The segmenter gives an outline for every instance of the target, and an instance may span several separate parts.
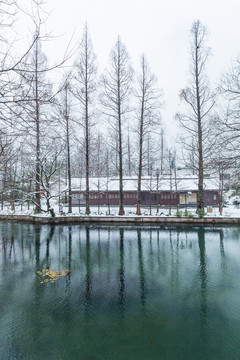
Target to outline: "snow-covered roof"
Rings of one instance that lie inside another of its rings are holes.
[[[173,177],[170,181],[169,177],[163,176],[158,178],[158,191],[167,191],[171,189],[173,191],[197,191],[198,187],[198,180],[197,176],[186,177],[174,179]],[[89,178],[89,185],[90,191],[107,191],[107,187],[109,191],[119,191],[119,178]],[[157,178],[143,177],[142,180],[141,189],[142,191],[157,190]],[[137,177],[129,177],[123,179],[123,187],[124,191],[137,191]],[[219,187],[219,183],[217,178],[208,178],[204,180],[204,190],[217,190]],[[72,178],[72,191],[85,191],[85,178],[80,179],[78,178]]]

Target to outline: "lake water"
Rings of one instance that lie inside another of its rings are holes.
[[[238,227],[180,227],[83,225],[61,226],[3,223],[0,227],[0,359],[76,360],[189,360],[229,360],[240,359],[240,231]]]

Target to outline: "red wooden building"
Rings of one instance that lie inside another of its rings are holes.
[[[168,205],[177,206],[196,206],[197,202],[197,177],[189,177],[178,179],[176,179],[171,183],[169,178],[163,177],[158,179],[147,177],[142,180],[141,203],[142,206],[158,206],[170,206]],[[119,200],[118,179],[107,179],[103,178],[99,179],[90,178],[90,191],[89,195],[90,205],[95,206],[102,205],[100,206],[106,205],[119,206]],[[206,179],[204,183],[204,206],[218,206],[219,202],[219,193],[215,179]],[[137,200],[137,178],[128,178],[123,180],[124,202],[124,206],[136,206]],[[73,186],[72,195],[72,201],[73,205],[85,205],[85,192],[84,185],[83,183],[80,189]],[[77,179],[77,183],[79,184],[79,179]]]

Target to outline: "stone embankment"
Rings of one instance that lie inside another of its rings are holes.
[[[199,218],[195,217],[191,218],[185,217],[178,217],[164,216],[166,217],[156,216],[68,216],[45,217],[41,216],[21,215],[7,214],[9,215],[0,215],[0,221],[15,222],[26,222],[30,223],[51,224],[86,223],[113,223],[128,224],[126,223],[137,224],[189,224],[193,225],[195,224],[210,225],[233,224],[240,224],[240,218],[222,217],[207,217]]]

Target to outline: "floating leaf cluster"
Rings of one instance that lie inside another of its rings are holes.
[[[40,279],[40,283],[43,284],[48,282],[53,283],[60,278],[69,274],[70,274],[71,271],[69,270],[64,270],[56,271],[48,269],[44,269],[41,271],[37,271],[37,275],[33,275],[33,277],[37,277],[36,276]]]

